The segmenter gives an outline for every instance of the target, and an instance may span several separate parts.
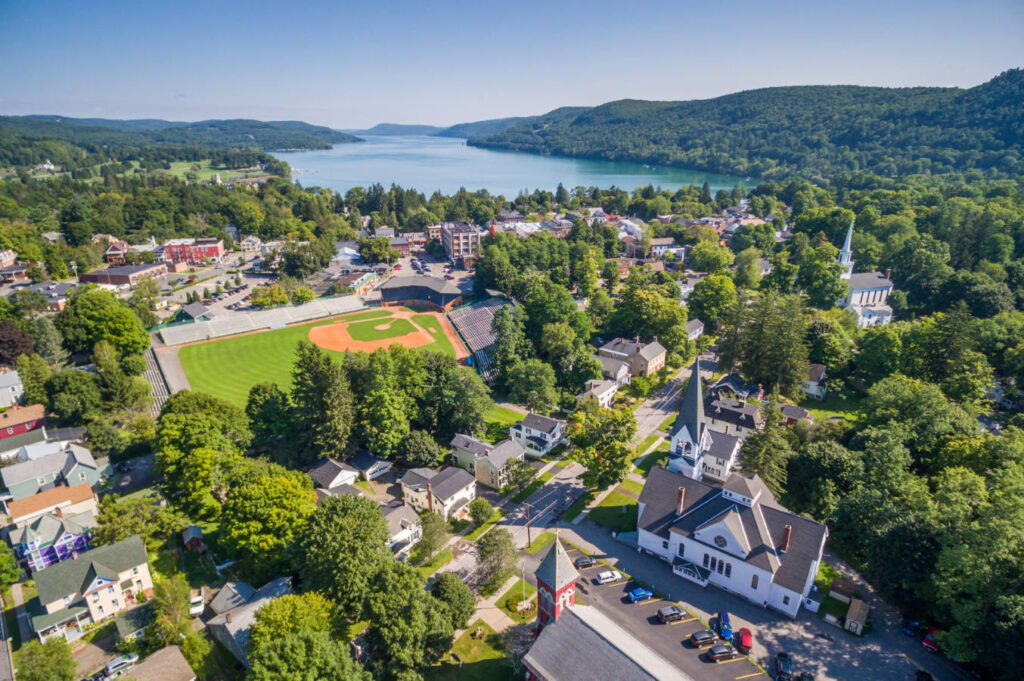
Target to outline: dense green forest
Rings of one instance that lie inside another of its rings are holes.
[[[397,136],[406,135],[418,135],[463,138],[472,138],[496,135],[513,126],[528,119],[524,117],[510,117],[457,124],[449,127],[424,125],[381,123],[365,130],[350,131],[354,134],[361,135]]]
[[[524,121],[499,133],[470,140],[476,146],[540,153],[689,167],[727,174],[772,178],[798,172],[808,176],[829,176],[838,171],[869,171],[889,177],[912,173],[941,173],[974,169],[1018,176],[1024,169],[1024,71],[1015,68],[975,88],[892,88],[845,86],[776,87],[742,92],[713,99],[676,102],[622,100],[591,108],[567,107]]]
[[[54,116],[25,116],[21,117],[0,117],[0,167],[10,166],[19,167],[32,166],[48,160],[69,170],[114,162],[138,161],[145,166],[173,161],[195,161],[211,158],[223,167],[248,167],[258,162],[277,163],[264,151],[280,149],[308,149],[327,148],[334,144],[360,141],[355,137],[324,127],[298,122],[265,122],[250,120],[210,120],[191,123],[181,123],[158,120],[73,119]]]

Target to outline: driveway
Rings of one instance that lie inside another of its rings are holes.
[[[115,494],[122,495],[131,493],[154,485],[156,480],[155,469],[155,457],[151,454],[125,461],[131,469],[124,473],[115,472],[111,478],[109,484],[102,490],[100,494]]]
[[[76,676],[81,677],[86,677],[90,674],[98,671],[118,655],[115,649],[116,636],[111,635],[90,643],[86,643],[73,651],[73,658],[76,664]]]

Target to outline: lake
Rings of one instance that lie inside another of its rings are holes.
[[[523,191],[531,192],[535,189],[554,191],[560,182],[570,190],[577,186],[607,188],[613,186],[628,190],[648,184],[673,189],[692,184],[699,186],[707,179],[713,191],[721,188],[728,189],[744,179],[676,168],[653,168],[642,164],[566,158],[482,149],[468,146],[463,139],[426,136],[363,136],[366,142],[338,145],[328,150],[293,152],[273,152],[274,157],[290,163],[294,179],[304,187],[321,186],[343,193],[355,186],[366,187],[378,182],[388,188],[392,183],[429,195],[435,191],[450,195],[462,187],[472,191],[484,188],[493,194],[513,198]]]

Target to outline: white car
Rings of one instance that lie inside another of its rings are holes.
[[[104,668],[105,678],[116,678],[122,675],[128,670],[135,666],[139,658],[138,654],[128,654],[111,660]]]
[[[610,570],[599,573],[596,578],[596,582],[599,584],[606,584],[615,582],[621,580],[623,577],[621,573],[615,570]]]
[[[204,611],[205,605],[203,589],[199,588],[191,591],[190,597],[189,614],[194,617],[201,615]]]

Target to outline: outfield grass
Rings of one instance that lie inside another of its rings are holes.
[[[455,355],[455,350],[443,329],[438,319],[431,315],[421,314],[412,316],[413,321],[417,325],[426,330],[434,339],[434,343],[426,347],[432,351]]]
[[[414,333],[418,330],[406,319],[394,318],[389,323],[382,319],[357,322],[348,325],[347,330],[353,340],[365,342],[399,337]],[[388,323],[387,328],[381,329],[375,327]]]
[[[309,329],[344,321],[379,319],[390,316],[389,310],[371,310],[313,322],[293,325],[284,328],[238,336],[181,347],[178,352],[179,360],[193,390],[207,393],[240,406],[245,405],[250,388],[257,383],[268,382],[276,384],[284,390],[290,389],[292,366],[298,342],[308,339]],[[450,343],[442,332],[439,340],[421,348],[455,355]],[[340,360],[344,353],[327,350],[328,354]]]
[[[637,499],[614,490],[596,507],[590,511],[588,517],[595,522],[616,532],[628,532],[637,530]]]

